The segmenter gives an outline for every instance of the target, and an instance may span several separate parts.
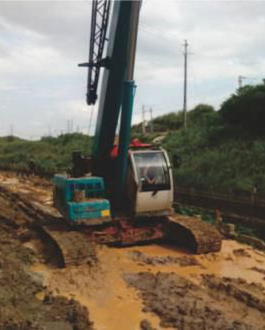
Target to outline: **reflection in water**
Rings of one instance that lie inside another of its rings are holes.
[[[187,252],[168,246],[153,245],[124,248],[115,248],[101,247],[98,256],[100,261],[98,266],[91,268],[87,265],[76,267],[70,267],[66,269],[50,269],[46,266],[42,264],[35,265],[32,270],[41,274],[44,278],[49,291],[57,295],[61,295],[78,300],[80,303],[88,308],[91,320],[95,322],[95,328],[103,330],[115,330],[119,329],[138,330],[141,320],[148,319],[154,328],[160,329],[158,317],[150,313],[143,313],[143,305],[138,293],[132,287],[127,287],[122,278],[123,273],[143,272],[146,271],[157,273],[158,271],[167,272],[176,272],[180,275],[191,280],[195,283],[200,284],[201,280],[201,274],[214,274],[221,277],[225,276],[236,278],[240,277],[249,282],[255,282],[264,285],[264,274],[249,269],[255,267],[261,268],[265,270],[265,254],[245,245],[232,241],[224,241],[221,252],[212,254],[195,256],[200,265],[183,267],[177,264],[152,265],[136,262],[131,259],[129,252],[138,251],[147,256],[166,256],[183,257],[187,256]]]

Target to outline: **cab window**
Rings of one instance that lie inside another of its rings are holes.
[[[135,161],[138,178],[138,181],[141,191],[149,191],[170,190],[170,179],[169,172],[167,164],[166,159],[163,152],[159,151],[160,152],[148,152],[134,153],[133,156]]]

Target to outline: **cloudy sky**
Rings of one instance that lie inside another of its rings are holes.
[[[168,112],[181,110],[183,102],[183,40],[188,39],[190,54],[188,60],[188,109],[199,103],[209,103],[218,108],[222,101],[238,88],[238,75],[247,76],[243,83],[254,84],[265,78],[265,1],[231,1],[210,1],[144,0],[141,12],[135,74],[137,88],[133,121],[138,123],[141,119],[141,109],[144,104],[147,109],[152,108],[155,116]],[[91,7],[91,1],[0,1],[0,135],[7,135],[11,132],[22,137],[34,139],[47,134],[56,135],[68,129],[70,120],[74,130],[88,132],[92,109],[85,104],[86,69],[77,67],[77,63],[87,61]],[[95,109],[90,133],[93,133],[96,117]]]

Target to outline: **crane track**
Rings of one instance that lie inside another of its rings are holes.
[[[28,200],[28,198],[21,193],[12,192],[5,188],[1,187],[1,192],[14,202],[27,216],[28,221],[26,221],[29,226],[43,235],[45,241],[50,240],[54,247],[56,252],[63,259],[62,266],[74,266],[86,263],[97,262],[95,243],[106,244],[121,243],[121,245],[131,245],[145,242],[146,243],[162,239],[175,245],[179,245],[184,246],[194,253],[199,254],[214,252],[218,252],[221,248],[221,236],[215,227],[202,221],[197,218],[184,216],[176,214],[164,217],[157,221],[153,219],[143,227],[134,225],[131,221],[126,222],[127,226],[113,225],[88,230],[85,226],[72,226],[65,222],[62,217],[56,216],[55,211],[52,207],[44,206],[37,202]],[[128,243],[128,233],[132,232],[130,239]]]
[[[97,244],[107,244],[132,245],[146,243],[161,240],[184,247],[196,254],[203,254],[217,252],[221,250],[222,237],[215,227],[197,218],[175,214],[165,218],[160,221],[153,221],[149,222],[149,226],[144,227],[144,232],[140,231],[132,222],[128,229],[121,226],[119,231],[115,225],[103,228],[97,228],[99,235],[95,235],[95,229],[89,230],[84,226],[70,226],[66,224],[42,226],[42,228],[59,249],[63,258],[63,262],[64,266],[77,266],[86,263],[93,263],[97,262],[96,249]],[[104,230],[106,230],[106,237],[102,240],[101,235],[104,235]],[[129,229],[131,234],[128,241],[127,230]],[[109,230],[113,230],[114,235],[108,235]],[[149,233],[151,229],[152,233]]]
[[[185,246],[192,250],[195,254],[203,254],[212,252],[216,252],[220,251],[222,242],[222,237],[218,230],[214,226],[204,222],[196,217],[182,216],[184,215],[175,214],[169,216],[168,219],[169,223],[168,228],[168,236],[170,240]]]
[[[55,226],[42,226],[42,229],[49,238],[51,240],[52,240],[61,253],[63,264],[62,262],[62,267],[69,266],[78,266],[82,264],[94,264],[97,262],[96,249],[96,245],[89,241],[88,237],[81,231],[72,230],[66,226],[59,227]]]

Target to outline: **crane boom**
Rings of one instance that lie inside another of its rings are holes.
[[[118,123],[122,100],[123,86],[126,74],[130,51],[131,16],[134,4],[134,1],[114,1],[113,15],[110,28],[107,55],[109,59],[109,67],[104,70],[101,89],[101,96],[99,101],[97,122],[96,126],[95,137],[92,154],[92,157],[96,165],[95,166],[101,174],[101,168],[100,164],[104,164],[104,160],[109,156],[114,143],[115,135]]]
[[[95,104],[97,97],[97,91],[100,67],[104,66],[105,68],[103,75],[99,101],[96,127],[92,154],[94,174],[98,175],[102,175],[102,166],[109,156],[113,146],[121,108],[124,80],[133,80],[133,75],[139,15],[140,5],[141,1],[122,1],[118,0],[114,2],[113,7],[111,23],[109,28],[108,45],[106,52],[106,57],[102,59],[104,39],[106,35],[108,16],[109,6],[108,1],[97,0],[93,2],[91,26],[91,42],[89,63],[80,65],[89,67],[88,76],[87,104]],[[98,9],[100,6],[104,8],[101,21],[99,26],[97,20],[99,13]],[[97,45],[98,55],[96,59],[93,58],[95,51],[95,44]],[[100,46],[95,43],[96,38],[99,33]]]

